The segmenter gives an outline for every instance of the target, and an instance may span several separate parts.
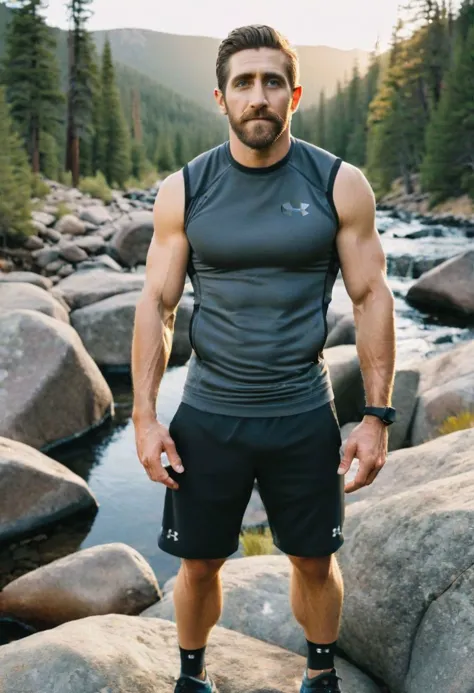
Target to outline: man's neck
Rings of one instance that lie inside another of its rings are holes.
[[[252,149],[241,142],[232,130],[230,130],[229,137],[230,151],[234,159],[243,166],[254,168],[266,167],[271,166],[285,157],[289,150],[291,145],[291,139],[290,130],[286,129],[280,136],[268,149],[262,150],[258,150]]]

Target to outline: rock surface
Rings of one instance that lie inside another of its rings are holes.
[[[95,226],[99,226],[112,221],[112,218],[109,210],[105,206],[97,204],[97,201],[95,204],[88,207],[82,210],[80,214],[80,218],[82,221],[89,222]]]
[[[98,507],[97,501],[84,480],[66,467],[23,443],[0,437],[0,496],[3,500],[0,504],[0,542],[6,541],[39,528],[56,520],[86,508]]]
[[[99,423],[113,408],[111,391],[100,371],[86,351],[75,330],[63,322],[31,310],[18,310],[0,314],[0,410],[7,414],[0,419],[0,435],[40,448],[82,433]]]
[[[81,550],[30,572],[7,585],[0,593],[0,612],[30,625],[41,628],[51,627],[89,616],[113,613],[136,615],[160,599],[160,590],[153,570],[140,553],[126,544],[112,543]]]
[[[52,287],[52,283],[50,279],[29,271],[15,271],[7,273],[0,272],[0,282],[16,282],[32,284],[46,290],[50,289]]]
[[[449,260],[426,273],[410,287],[406,297],[408,302],[417,307],[435,312],[448,312],[457,314],[464,317],[474,317],[474,249]]]
[[[360,420],[365,402],[364,390],[357,352],[355,345],[341,345],[324,350],[324,356],[329,368],[335,399],[335,404],[340,425],[350,422]]]
[[[136,265],[145,263],[149,246],[153,235],[153,212],[141,211],[132,213],[122,219],[118,230],[111,240],[111,246],[122,263],[127,266],[132,267]]]
[[[0,284],[0,310],[6,311],[10,311],[18,309],[29,309],[38,311],[63,322],[69,323],[69,317],[68,313],[62,305],[47,291],[30,283],[12,282],[4,282]]]
[[[139,291],[144,287],[144,275],[120,273],[104,269],[96,269],[81,272],[77,272],[63,280],[57,285],[71,309],[75,310],[118,294],[128,292]]]
[[[176,627],[170,622],[123,615],[108,615],[91,617],[60,626],[50,631],[33,635],[21,641],[0,648],[0,669],[2,677],[2,693],[120,693],[173,693],[179,669]],[[297,693],[305,665],[304,658],[246,636],[217,627],[211,634],[207,654],[209,669],[221,693]],[[368,678],[346,663],[342,663],[340,671],[348,690],[360,693],[379,693],[379,689]]]

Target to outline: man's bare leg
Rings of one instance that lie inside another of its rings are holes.
[[[294,615],[299,624],[303,627],[307,640],[314,643],[323,644],[334,643],[337,639],[339,632],[344,592],[342,576],[335,555],[319,558],[303,558],[289,557],[293,565],[291,584],[291,604]],[[307,670],[310,678],[329,670]]]
[[[192,560],[184,559],[182,563],[175,583],[173,596],[175,609],[179,646],[186,650],[197,650],[206,646],[209,634],[220,618],[223,603],[220,570],[226,560]],[[204,670],[199,677],[204,678]]]

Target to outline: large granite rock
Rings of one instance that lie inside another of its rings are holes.
[[[68,313],[65,309],[49,292],[30,283],[12,282],[0,282],[0,311],[9,311],[19,309],[29,309],[34,310],[67,323],[69,323],[69,317]]]
[[[357,351],[355,345],[341,345],[325,349],[324,356],[328,366],[334,393],[335,404],[340,425],[361,419],[365,402],[364,388]]]
[[[112,393],[100,371],[86,351],[82,342],[74,329],[63,322],[31,310],[18,310],[0,314],[0,411],[5,412],[0,419],[0,435],[40,448],[82,433],[99,423],[113,408]]]
[[[0,648],[0,666],[3,693],[129,693],[173,693],[179,669],[179,654],[175,624],[165,621],[122,615],[108,615],[92,617],[69,623]],[[306,662],[302,657],[243,635],[217,627],[212,632],[207,652],[208,667],[221,693],[297,693]],[[360,693],[379,693],[377,686],[355,668],[343,663],[340,671],[348,690]]]
[[[186,364],[190,357],[192,352],[191,344],[189,338],[189,327],[194,305],[194,299],[192,295],[188,293],[184,293],[181,299],[178,307],[174,329],[172,348],[170,359],[170,366]]]
[[[26,283],[34,285],[46,290],[49,290],[53,285],[51,280],[36,273],[27,271],[16,271],[7,273],[0,272],[0,282],[5,282]]]
[[[393,451],[409,445],[409,433],[417,403],[417,399],[420,376],[420,372],[416,363],[407,364],[396,367],[392,397],[392,403],[397,411],[396,421],[389,427],[388,450]]]
[[[75,310],[118,294],[135,291],[140,291],[143,287],[145,279],[144,275],[121,273],[104,269],[97,269],[77,272],[58,283],[56,288],[61,292],[71,309]]]
[[[86,230],[84,221],[81,220],[76,216],[72,214],[67,214],[62,216],[56,224],[54,228],[62,234],[69,234],[75,236],[80,236],[85,233]]]
[[[455,416],[463,412],[474,410],[474,340],[453,348],[447,352],[420,362],[419,367],[420,372],[419,395],[411,433],[411,445],[417,445],[441,435],[441,426],[448,417]]]
[[[377,479],[367,492],[364,499],[348,507],[344,529],[346,542],[339,553],[346,588],[341,632],[339,644],[358,665],[383,679],[393,693],[406,693],[411,659],[422,620],[431,607],[474,563],[474,546],[465,538],[471,536],[474,526],[474,474],[472,466],[474,452],[472,448],[453,464],[466,467],[469,459],[469,471],[456,473],[437,479],[436,475],[443,464],[433,464],[429,449],[399,451],[392,456],[413,455],[405,464],[391,470],[392,455],[386,466],[395,481],[392,488],[385,479],[385,499],[376,497],[383,490]],[[418,681],[423,681],[422,690],[442,693],[446,690],[436,678],[435,668],[431,664],[426,670],[418,659]],[[399,490],[407,487],[404,473],[418,477],[409,490]],[[462,632],[457,635],[459,641],[469,642],[472,633]],[[453,661],[447,651],[444,660],[452,670]],[[474,663],[470,663],[470,677],[474,672]],[[452,623],[445,627],[452,632]]]
[[[449,260],[422,275],[410,288],[407,294],[407,301],[416,307],[434,312],[444,312],[470,318],[474,317],[474,250],[470,250]]]
[[[108,208],[95,202],[94,204],[83,209],[81,211],[79,216],[82,221],[87,222],[95,226],[99,226],[112,221],[112,217]]]
[[[160,598],[160,590],[153,570],[140,553],[126,544],[112,543],[81,550],[32,571],[8,584],[0,593],[0,613],[39,628],[51,627],[89,616],[113,613],[137,615]]]
[[[0,441],[0,496],[3,500],[0,504],[0,542],[5,542],[15,537],[28,533],[85,508],[98,507],[97,501],[84,480],[64,466],[25,444],[2,437]]]
[[[111,247],[118,257],[122,264],[131,267],[136,265],[145,263],[149,246],[153,235],[153,212],[149,211],[134,212],[124,217],[120,224],[119,228],[111,240]]]

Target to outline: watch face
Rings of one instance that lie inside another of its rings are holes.
[[[391,408],[387,408],[384,415],[384,421],[387,423],[391,423],[395,422],[396,418],[396,414],[395,409]]]

